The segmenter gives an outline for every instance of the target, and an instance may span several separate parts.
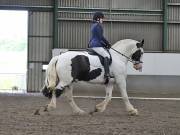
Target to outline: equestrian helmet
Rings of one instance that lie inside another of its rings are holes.
[[[93,20],[96,21],[101,18],[103,19],[104,18],[104,14],[101,12],[95,12],[93,16]]]

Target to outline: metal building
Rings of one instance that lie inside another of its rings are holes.
[[[42,65],[48,63],[52,56],[52,49],[56,48],[77,49],[87,48],[90,35],[90,28],[92,15],[96,11],[103,11],[106,17],[104,22],[105,28],[105,35],[112,44],[121,39],[130,38],[138,40],[145,39],[145,52],[180,52],[180,1],[178,0],[30,0],[0,0],[0,9],[27,10],[28,12],[28,79],[27,77],[28,83],[27,88],[28,92],[38,92],[43,84],[45,72],[42,69]]]

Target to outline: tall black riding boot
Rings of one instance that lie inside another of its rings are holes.
[[[108,81],[110,76],[109,69],[109,63],[110,61],[108,57],[105,57],[104,59],[104,63],[105,75],[106,81]]]

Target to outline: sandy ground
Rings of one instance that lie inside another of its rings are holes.
[[[40,96],[14,96],[0,95],[0,135],[180,135],[180,101],[168,101],[146,100],[131,100],[131,103],[139,110],[140,116],[128,116],[125,110],[124,105],[121,99],[113,99],[109,105],[106,111],[102,113],[96,113],[93,115],[85,115],[83,116],[73,115],[71,109],[64,98],[58,98],[57,109],[45,114],[39,115],[33,115],[34,111],[41,106],[46,104],[49,100],[44,97]],[[94,109],[94,106],[103,99],[90,99],[76,98],[75,100],[79,106],[88,112]]]

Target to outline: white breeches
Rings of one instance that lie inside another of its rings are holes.
[[[94,51],[105,58],[106,57],[110,58],[110,56],[106,49],[105,49],[102,47],[96,47],[92,48]]]

